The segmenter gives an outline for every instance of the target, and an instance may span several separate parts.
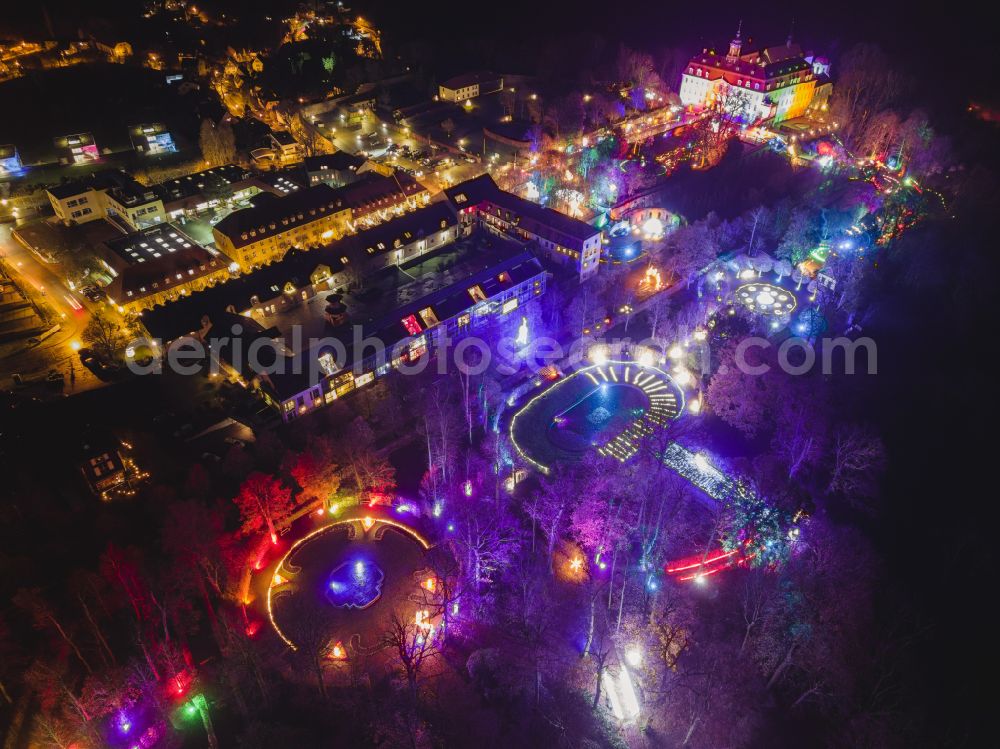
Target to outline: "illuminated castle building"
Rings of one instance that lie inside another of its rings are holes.
[[[775,123],[801,116],[814,103],[818,86],[823,88],[829,68],[824,59],[805,56],[790,34],[784,45],[744,52],[740,28],[725,55],[707,49],[690,60],[683,74],[679,95],[684,106],[703,108],[717,104],[724,107],[734,116],[747,123],[768,122]]]

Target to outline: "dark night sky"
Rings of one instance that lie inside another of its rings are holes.
[[[373,13],[395,33],[434,37],[445,43],[457,35],[521,38],[527,36],[542,41],[549,30],[598,32],[614,45],[621,41],[652,50],[661,45],[678,46],[697,51],[701,46],[726,44],[742,17],[744,33],[768,44],[783,42],[794,19],[796,37],[805,47],[835,55],[856,41],[875,41],[909,67],[918,77],[957,80],[959,85],[984,86],[996,69],[990,30],[970,2],[937,4],[933,11],[922,11],[917,3],[852,0],[822,3],[782,2],[754,3],[720,0],[705,2],[634,1],[630,3],[589,0],[508,0],[491,4],[454,0],[436,0],[425,3],[400,3],[395,0],[369,0]]]
[[[978,6],[967,0],[922,9],[915,3],[848,0],[823,3],[779,2],[753,3],[724,0],[671,2],[663,0],[636,0],[629,4],[594,0],[502,0],[498,2],[470,2],[466,0],[429,0],[425,2],[401,2],[397,0],[358,0],[347,4],[371,16],[396,40],[424,39],[447,51],[463,51],[459,58],[474,55],[474,38],[542,45],[551,33],[594,32],[604,36],[611,50],[621,42],[653,51],[660,46],[677,46],[694,52],[707,45],[725,45],[742,17],[744,34],[767,44],[783,42],[794,19],[797,39],[806,47],[828,54],[836,62],[837,53],[856,41],[876,41],[920,80],[962,95],[993,96],[995,87],[990,85],[997,67],[992,52],[992,30]],[[105,0],[93,6],[70,0],[45,0],[41,3],[8,4],[0,20],[0,31],[43,28],[41,7],[46,7],[57,30],[67,35],[77,24],[97,16],[116,19],[138,16],[141,0]],[[204,0],[204,7],[229,7],[241,14],[257,13],[278,16],[297,4],[292,0]]]

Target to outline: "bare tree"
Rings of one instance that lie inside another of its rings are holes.
[[[838,430],[833,446],[830,478],[827,488],[828,493],[843,493],[850,501],[855,502],[874,493],[877,484],[878,476],[885,463],[886,455],[881,439],[869,429],[854,424]]]
[[[70,647],[76,657],[88,672],[92,674],[93,670],[73,638],[62,623],[56,612],[44,598],[40,588],[21,588],[14,596],[13,600],[16,605],[30,615],[35,626],[40,629],[50,628],[57,633],[62,641]]]
[[[321,699],[325,701],[328,695],[325,675],[326,663],[332,648],[330,622],[322,609],[304,595],[296,595],[282,604],[288,608],[289,620],[294,622],[294,628],[291,633],[296,645],[295,657],[315,676],[317,689]]]
[[[383,646],[392,649],[397,664],[406,680],[411,697],[416,698],[418,691],[421,674],[428,662],[438,654],[435,640],[424,627],[419,626],[414,620],[407,619],[397,611],[393,611],[390,616],[389,628],[382,640]]]
[[[82,338],[95,349],[102,358],[109,361],[115,359],[118,353],[127,343],[127,336],[125,331],[119,323],[102,310],[98,310],[93,313],[81,334]]]
[[[289,488],[283,485],[279,479],[259,472],[254,472],[247,477],[234,500],[240,511],[242,522],[241,532],[247,535],[266,529],[271,540],[275,542],[277,538],[277,529],[286,521],[294,506]]]
[[[833,119],[842,126],[841,132],[851,145],[857,145],[866,134],[872,121],[881,112],[895,103],[905,89],[905,78],[893,66],[882,50],[877,45],[862,43],[851,48],[841,59],[837,76],[837,84],[832,95],[831,108]]]
[[[488,504],[473,500],[467,501],[456,500],[455,505],[455,547],[464,559],[463,572],[471,592],[480,592],[483,586],[492,582],[495,573],[509,563],[517,547],[519,530],[505,505],[492,503]]]
[[[745,575],[739,590],[739,598],[740,608],[744,623],[744,634],[738,653],[743,654],[753,632],[763,619],[772,589],[770,582],[763,570],[755,569],[750,571]]]
[[[532,532],[533,538],[536,528],[541,531],[546,540],[546,563],[550,572],[554,572],[553,563],[555,546],[563,531],[569,526],[570,514],[564,473],[542,478],[539,487],[532,498],[525,506],[525,511],[533,520]]]
[[[104,579],[94,572],[83,570],[78,570],[71,576],[70,587],[81,608],[95,638],[101,647],[101,654],[106,666],[116,665],[116,658],[108,643],[107,639],[99,622],[100,610],[95,611],[95,605],[101,609],[107,610],[102,598],[102,589],[106,585]]]

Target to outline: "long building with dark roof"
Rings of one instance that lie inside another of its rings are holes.
[[[162,182],[153,188],[163,201],[166,214],[172,220],[186,214],[197,214],[215,207],[225,200],[240,200],[249,198],[262,191],[263,187],[249,169],[233,164],[228,164],[185,175]]]
[[[364,172],[363,168],[367,162],[367,158],[342,151],[336,151],[336,153],[307,156],[304,160],[304,169],[309,185],[325,183],[335,187],[339,187],[356,181]]]
[[[479,220],[493,230],[502,232],[524,241],[534,241],[542,251],[558,263],[574,267],[581,279],[595,273],[599,266],[602,244],[601,231],[582,221],[500,189],[487,173],[444,190],[448,199],[466,222]]]
[[[293,247],[303,249],[321,246],[350,233],[384,222],[428,203],[430,195],[425,188],[407,175],[398,172],[388,177],[371,172],[357,182],[335,189],[324,183],[296,190],[282,197],[274,196],[270,193],[259,195],[253,200],[253,207],[231,213],[212,228],[217,247],[247,272],[278,260]]]
[[[246,272],[278,260],[292,247],[307,248],[321,245],[345,235],[350,217],[350,207],[338,192],[324,183],[315,186],[298,190],[284,197],[259,200],[253,207],[233,212],[213,227],[216,246]]]
[[[286,422],[330,403],[372,383],[398,369],[417,366],[420,359],[437,355],[441,350],[450,353],[443,341],[454,342],[492,323],[498,324],[512,336],[521,316],[516,312],[546,290],[546,273],[536,258],[525,250],[389,311],[375,321],[357,326],[343,325],[331,337],[340,343],[335,344],[329,339],[286,360],[284,369],[261,378],[260,388],[266,400],[277,408]],[[379,349],[372,348],[372,340],[380,341]]]
[[[483,95],[500,91],[503,87],[503,77],[487,71],[477,71],[456,76],[442,82],[439,86],[439,99],[456,103]]]
[[[436,204],[313,250],[292,249],[279,261],[226,282],[184,297],[167,305],[149,310],[142,315],[144,325],[153,337],[168,341],[200,329],[202,318],[217,311],[226,311],[261,319],[278,314],[321,293],[340,290],[364,277],[390,266],[405,263],[448,244],[457,238],[459,229],[456,215],[447,203]]]
[[[276,355],[267,360],[281,364],[277,370],[256,370],[245,361],[228,360],[231,369],[289,421],[335,400],[433,352],[442,338],[457,339],[491,322],[510,328],[522,322],[518,310],[545,291],[546,272],[525,245],[481,230],[463,238],[457,217],[449,204],[444,201],[317,250],[291,252],[280,262],[142,314],[141,319],[151,336],[165,343],[190,335],[205,341],[212,336],[228,336],[231,324],[243,322],[241,335],[272,339]],[[351,293],[355,271],[367,259],[377,271],[369,282],[382,290],[380,294]],[[381,340],[385,356],[356,344],[367,336]],[[409,259],[405,272],[392,266]]]
[[[342,187],[338,191],[350,208],[352,225],[356,228],[371,226],[401,214],[407,210],[413,210],[428,203],[430,198],[429,192],[412,177],[402,172],[397,171],[388,176],[376,173],[366,173],[362,179]]]
[[[103,261],[113,276],[113,280],[105,289],[110,302],[126,312],[136,312],[179,299],[225,280],[229,277],[229,260],[224,256],[202,247],[176,227],[169,225],[162,225],[105,242],[100,249]]]

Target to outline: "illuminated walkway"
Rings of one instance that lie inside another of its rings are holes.
[[[713,506],[718,502],[723,502],[736,492],[737,484],[732,478],[710,463],[703,454],[694,452],[675,442],[671,442],[664,451],[662,458],[663,463],[704,492],[713,502]]]
[[[623,463],[637,452],[642,441],[677,417],[681,408],[678,402],[679,391],[672,387],[670,382],[660,370],[634,365],[613,363],[606,366],[597,366],[586,371],[586,375],[598,385],[598,376],[608,383],[609,375],[616,382],[620,381],[638,387],[648,396],[650,403],[649,410],[640,418],[633,421],[626,430],[598,449],[598,454],[616,457]]]

